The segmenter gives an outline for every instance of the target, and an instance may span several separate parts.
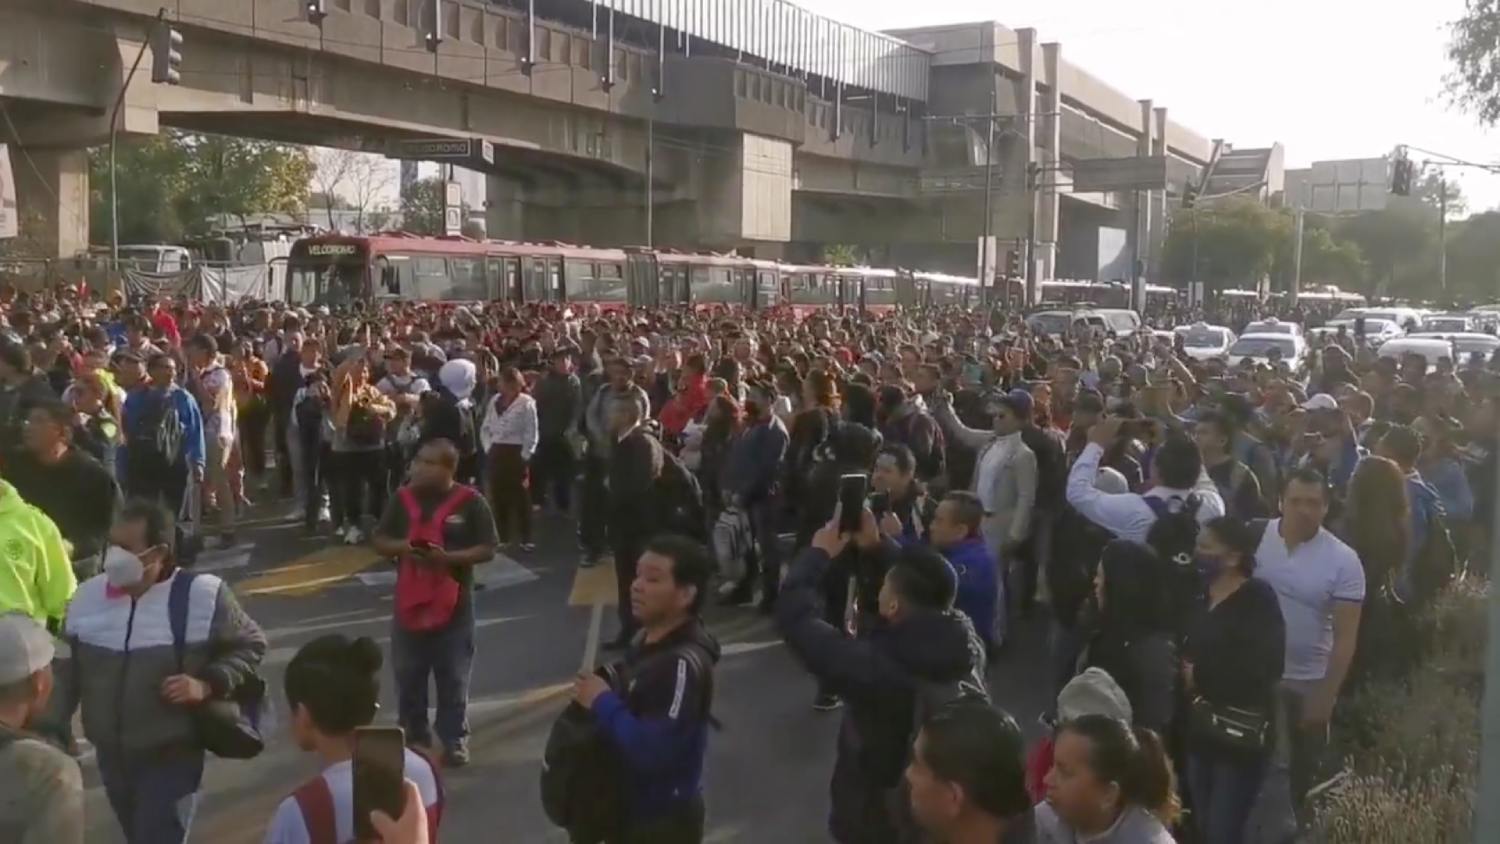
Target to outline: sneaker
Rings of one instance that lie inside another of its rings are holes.
[[[596,567],[600,561],[597,557],[586,554],[580,558],[578,565],[579,569],[590,569]]]
[[[824,712],[836,710],[842,706],[842,701],[837,695],[829,694],[820,694],[815,699],[813,703],[813,709],[817,711]]]
[[[318,517],[318,521],[320,524],[324,523],[328,523],[332,521],[331,512],[327,506],[323,506],[319,508]]]
[[[524,553],[531,553],[535,552],[536,548],[535,544],[531,542],[522,542],[519,546],[519,550]]]
[[[466,740],[461,740],[445,749],[443,755],[443,763],[445,767],[454,768],[462,768],[470,764],[470,754]]]
[[[344,540],[346,545],[357,545],[363,542],[365,537],[360,528],[356,525],[351,525],[347,530],[344,536]]]

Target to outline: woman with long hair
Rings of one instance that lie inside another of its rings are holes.
[[[1387,458],[1369,455],[1360,461],[1351,477],[1344,508],[1334,527],[1334,533],[1357,553],[1365,572],[1366,598],[1361,616],[1355,655],[1349,673],[1349,682],[1356,685],[1369,676],[1376,664],[1385,669],[1405,660],[1397,658],[1410,647],[1400,639],[1395,622],[1397,615],[1391,597],[1390,584],[1405,561],[1409,541],[1410,507],[1406,477],[1398,464]]]
[[[725,506],[719,478],[731,449],[743,426],[743,412],[739,404],[727,396],[720,395],[712,398],[704,415],[704,428],[699,445],[700,456],[697,472],[705,497],[706,510],[710,519],[716,518]]]
[[[333,373],[331,412],[334,430],[331,451],[330,487],[337,492],[333,496],[335,534],[341,534],[346,544],[357,544],[365,540],[361,522],[366,515],[375,516],[383,502],[384,486],[383,455],[386,425],[395,417],[395,405],[370,383],[368,362],[363,354],[350,354]]]
[[[1260,789],[1271,750],[1269,725],[1276,690],[1284,668],[1285,626],[1276,593],[1266,582],[1252,579],[1261,532],[1233,517],[1219,517],[1206,524],[1197,536],[1196,563],[1207,586],[1206,600],[1191,620],[1184,643],[1183,681],[1190,703],[1187,744],[1187,774],[1196,823],[1203,840],[1217,844],[1241,844],[1249,812]],[[1214,728],[1221,715],[1243,725],[1260,726],[1260,741],[1245,741]]]
[[[1126,693],[1134,714],[1134,723],[1164,733],[1173,721],[1177,666],[1170,614],[1168,566],[1151,546],[1144,543],[1117,539],[1105,546],[1095,578],[1094,603],[1097,615],[1082,667],[1099,667],[1111,675]]]
[[[1104,715],[1084,715],[1062,724],[1057,734],[1052,767],[1046,777],[1047,797],[1036,809],[1038,841],[1044,844],[1075,844],[1084,840],[1092,844],[1174,844],[1168,829],[1177,819],[1180,810],[1171,763],[1156,732]]]
[[[838,423],[838,416],[842,401],[838,384],[834,377],[826,371],[814,370],[801,383],[801,409],[793,419],[788,431],[788,446],[785,461],[786,475],[783,483],[784,501],[798,502],[806,488],[806,479],[813,466],[815,450],[825,442]]]

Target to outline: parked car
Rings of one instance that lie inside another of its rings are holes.
[[[1103,316],[1091,310],[1049,310],[1036,312],[1026,317],[1026,324],[1033,333],[1059,336],[1072,333],[1087,332],[1097,328],[1107,332],[1111,331]]]
[[[1304,336],[1303,326],[1299,323],[1283,321],[1273,317],[1265,320],[1248,323],[1241,335],[1246,336],[1253,334],[1285,334],[1295,336]]]
[[[1437,313],[1424,316],[1418,333],[1422,334],[1439,333],[1466,333],[1475,331],[1479,326],[1479,321],[1474,315],[1466,313]]]
[[[1306,365],[1307,349],[1305,340],[1300,334],[1280,333],[1248,334],[1239,337],[1228,349],[1226,356],[1231,365],[1235,365],[1248,358],[1258,365],[1270,365],[1274,349],[1279,353],[1280,359],[1291,375],[1300,375]]]
[[[1237,337],[1234,332],[1226,327],[1210,325],[1202,321],[1188,326],[1178,326],[1174,332],[1183,338],[1184,351],[1187,356],[1195,360],[1207,360],[1217,358],[1226,358]]]
[[[1108,330],[1117,338],[1127,337],[1137,332],[1142,326],[1141,316],[1136,311],[1128,309],[1100,308],[1092,312],[1102,318]]]
[[[1359,331],[1363,330],[1366,341],[1373,347],[1377,347],[1391,340],[1404,336],[1407,332],[1400,325],[1391,320],[1375,317],[1357,317],[1353,319],[1337,319],[1329,321],[1327,327],[1335,329],[1345,327],[1350,335],[1359,336]]]
[[[1436,366],[1440,360],[1444,358],[1457,362],[1453,343],[1445,337],[1439,336],[1420,337],[1416,336],[1407,336],[1390,340],[1382,345],[1377,353],[1380,357],[1393,358],[1399,360],[1409,354],[1416,354],[1426,359],[1429,366]]]
[[[1476,352],[1488,357],[1500,348],[1500,338],[1490,334],[1477,332],[1425,332],[1408,336],[1412,339],[1444,339],[1452,344],[1456,362],[1466,360]]]

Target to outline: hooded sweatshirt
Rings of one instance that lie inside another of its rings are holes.
[[[599,725],[619,751],[625,766],[629,800],[627,811],[631,824],[646,822],[682,808],[701,793],[713,694],[713,667],[721,656],[720,646],[698,618],[693,618],[659,641],[648,645],[641,634],[631,645],[622,663],[616,666],[627,680],[625,690],[611,689],[596,697],[591,709]]]
[[[77,584],[59,529],[41,510],[27,503],[10,483],[0,479],[0,558],[0,612],[20,612],[45,625],[51,619],[62,620]]]

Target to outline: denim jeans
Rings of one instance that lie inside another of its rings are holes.
[[[469,731],[466,713],[471,670],[474,653],[475,623],[471,593],[466,589],[448,625],[434,631],[414,632],[405,629],[395,620],[392,626],[391,654],[398,695],[398,721],[411,744],[426,744],[430,739],[428,708],[428,681],[431,676],[436,692],[435,730],[444,747],[451,749],[467,738]]]
[[[1266,757],[1235,757],[1217,753],[1190,752],[1187,761],[1188,784],[1197,826],[1202,840],[1214,844],[1242,844],[1246,839],[1246,824],[1263,782],[1266,769]]]
[[[100,748],[97,759],[99,772],[107,796],[128,844],[181,844],[187,840],[197,803],[204,766],[204,751],[186,749],[165,753],[119,755]]]

